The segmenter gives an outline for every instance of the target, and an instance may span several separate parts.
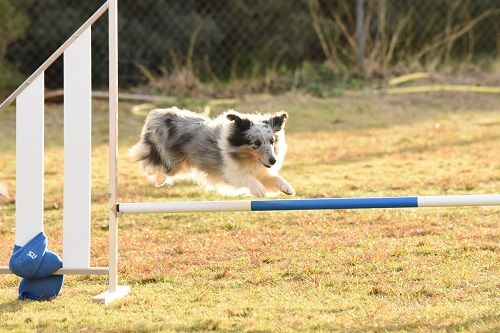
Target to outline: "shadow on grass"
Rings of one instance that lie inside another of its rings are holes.
[[[371,332],[408,331],[419,331],[423,330],[436,331],[443,331],[447,332],[452,331],[470,331],[477,325],[483,326],[489,324],[493,325],[491,328],[494,332],[498,327],[498,322],[500,319],[500,315],[486,315],[461,321],[450,324],[433,324],[425,322],[416,322],[393,324],[383,326],[371,325],[362,326],[354,329],[349,328],[349,332]],[[319,324],[311,328],[314,330],[338,330],[342,328],[332,325],[327,325]]]
[[[21,301],[16,299],[12,300],[11,300],[4,303],[0,303],[0,314],[7,313],[12,313],[22,311],[24,306],[25,301]]]
[[[208,331],[227,332],[233,332],[236,330],[226,330],[222,329],[219,327],[220,325],[219,321],[211,319],[206,319],[208,320],[199,320],[195,322],[191,325],[185,325],[177,326],[175,327],[175,331],[182,332],[204,332]]]

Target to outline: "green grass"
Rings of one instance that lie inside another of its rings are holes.
[[[79,332],[108,331],[241,331],[254,332],[277,331],[496,331],[500,330],[499,207],[475,208],[237,213],[220,213],[126,216],[120,219],[120,264],[121,282],[132,286],[132,293],[124,300],[105,306],[92,303],[90,297],[104,291],[106,280],[100,277],[67,277],[60,297],[50,302],[20,302],[16,300],[19,278],[12,276],[0,276],[0,332],[65,331]],[[288,135],[289,151],[283,174],[296,187],[298,197],[411,195],[439,194],[498,193],[500,186],[500,97],[482,95],[358,96],[320,99],[298,94],[277,96],[250,96],[233,106],[245,112],[285,110],[289,112]],[[120,116],[119,192],[121,201],[225,199],[213,193],[205,193],[198,187],[186,185],[158,189],[148,185],[137,168],[126,159],[126,151],[138,135],[144,116],[132,113],[130,104],[121,104]],[[46,115],[46,229],[52,249],[61,252],[62,190],[62,110],[60,105],[48,105]],[[94,115],[92,265],[106,265],[107,119],[105,104],[96,101]],[[0,114],[0,179],[13,191],[15,184],[14,111]],[[0,264],[6,264],[14,239],[14,201],[4,199],[0,204]],[[187,106],[196,109],[204,107],[191,100]]]

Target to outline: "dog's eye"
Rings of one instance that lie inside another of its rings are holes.
[[[254,144],[256,147],[260,147],[261,146],[261,142],[257,140],[257,141],[254,142]]]
[[[269,140],[271,145],[274,144],[274,139],[272,138]]]

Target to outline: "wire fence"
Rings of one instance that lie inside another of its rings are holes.
[[[341,78],[361,76],[367,78],[384,77],[392,73],[444,66],[458,66],[471,65],[487,68],[498,59],[500,52],[500,1],[496,0],[423,0],[419,1],[403,0],[210,0],[119,0],[119,53],[120,83],[122,87],[133,87],[147,84],[151,87],[176,93],[189,93],[189,89],[198,89],[202,84],[240,81],[255,82],[254,90],[271,82],[283,89],[289,89],[309,80],[335,81]],[[53,0],[0,0],[0,26],[0,82],[0,89],[10,89],[7,78],[26,76],[35,70],[103,1]],[[105,86],[107,82],[107,25],[105,19],[93,26],[93,74],[95,87]],[[47,86],[60,86],[62,81],[62,64],[58,63],[47,75]],[[20,70],[21,76],[11,74]],[[184,91],[175,91],[181,85]],[[9,5],[13,12],[8,14]]]

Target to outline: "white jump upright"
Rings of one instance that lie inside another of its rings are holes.
[[[130,286],[118,285],[118,224],[117,195],[117,174],[118,136],[118,19],[117,0],[110,0],[109,3],[109,99],[109,190],[108,194],[109,200],[109,249],[108,253],[109,259],[109,272],[108,291],[107,291],[93,298],[95,300],[106,304],[123,297],[130,291]]]

